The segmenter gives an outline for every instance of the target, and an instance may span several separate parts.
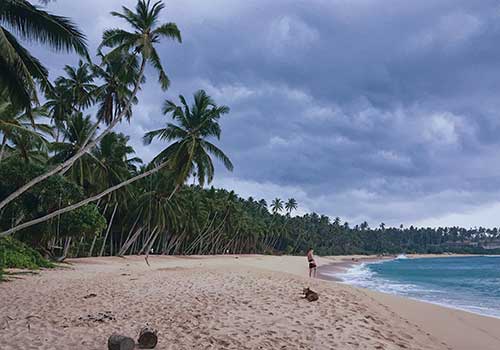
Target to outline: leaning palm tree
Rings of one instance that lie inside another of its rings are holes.
[[[180,96],[182,108],[169,101],[165,102],[164,111],[165,115],[171,113],[175,121],[180,125],[169,123],[164,129],[160,129],[147,133],[144,137],[144,142],[149,143],[155,138],[174,142],[155,157],[149,169],[145,169],[142,173],[111,187],[100,193],[81,201],[50,213],[44,216],[18,225],[0,233],[1,238],[23,229],[48,220],[52,218],[98,200],[125,186],[166,168],[172,174],[175,185],[168,198],[169,201],[178,189],[195,170],[199,184],[203,185],[206,180],[211,183],[214,173],[214,167],[210,155],[220,159],[228,170],[232,170],[233,166],[228,157],[217,147],[205,139],[211,137],[220,138],[221,130],[218,121],[223,114],[228,113],[229,108],[225,106],[217,106],[214,102],[204,91],[201,90],[194,94],[195,101],[192,107],[188,106],[184,97]]]
[[[164,70],[154,44],[158,43],[161,38],[173,39],[181,42],[181,37],[180,32],[175,23],[166,23],[156,27],[156,25],[159,19],[159,15],[165,6],[160,0],[151,5],[151,0],[139,0],[135,8],[135,12],[124,6],[122,7],[123,13],[117,12],[111,12],[112,15],[123,19],[133,28],[132,32],[121,29],[114,29],[106,30],[103,35],[103,40],[99,48],[99,52],[103,47],[114,48],[108,55],[112,56],[116,54],[133,51],[141,54],[142,60],[140,72],[143,72],[146,62],[149,62],[158,73],[161,86],[164,90],[168,88],[170,82],[168,77]]]
[[[175,23],[168,23],[157,26],[160,13],[164,6],[161,1],[152,4],[149,0],[139,0],[134,12],[123,6],[123,13],[112,12],[112,15],[126,20],[132,27],[134,31],[130,32],[120,29],[106,30],[103,35],[103,41],[98,51],[105,47],[113,49],[107,55],[112,56],[125,52],[131,52],[141,56],[140,70],[131,95],[121,112],[100,135],[91,140],[93,133],[83,147],[74,156],[43,174],[31,180],[0,202],[0,210],[33,186],[51,176],[67,169],[78,159],[89,152],[107,134],[114,128],[129,111],[143,80],[146,63],[150,62],[159,74],[159,80],[163,89],[168,87],[169,80],[162,66],[154,45],[163,37],[174,39],[181,42],[180,33]],[[97,130],[97,123],[93,129]]]
[[[28,50],[20,44],[16,36],[27,41],[45,44],[58,51],[74,51],[81,55],[88,55],[86,46],[85,37],[71,21],[67,18],[51,14],[25,0],[2,0],[0,4],[0,85],[6,89],[13,103],[25,108],[30,108],[32,101],[37,101],[36,86],[38,82],[43,88],[49,86],[48,77],[48,72],[37,58],[32,56]]]
[[[210,155],[214,156],[221,161],[228,170],[232,171],[233,165],[225,153],[207,139],[211,137],[220,138],[221,129],[218,121],[222,115],[229,112],[229,108],[225,106],[218,106],[202,89],[194,93],[194,103],[189,107],[184,96],[180,95],[181,106],[176,105],[173,101],[166,100],[162,109],[165,115],[170,114],[175,123],[167,123],[166,127],[146,133],[143,139],[146,144],[150,144],[155,137],[166,142],[175,141],[153,159],[153,163],[160,164],[167,162],[175,175],[175,188],[171,195],[191,176],[195,176],[200,186],[212,182],[214,175],[214,166]]]
[[[97,119],[108,125],[122,112],[129,101],[135,104],[138,102],[137,97],[131,98],[133,88],[139,74],[139,64],[136,56],[125,52],[111,56],[105,56],[101,54],[102,64],[99,66],[93,66],[94,75],[104,82],[95,90],[96,99],[99,104],[97,115]],[[126,112],[125,117],[129,121],[132,115],[130,107]]]

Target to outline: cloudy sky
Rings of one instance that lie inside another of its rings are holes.
[[[160,112],[160,104],[166,98],[173,99],[180,93],[188,95],[203,87],[218,103],[230,106],[232,111],[223,121],[222,147],[236,164],[232,174],[218,167],[215,185],[233,189],[243,196],[268,199],[296,197],[303,211],[313,211],[342,218],[354,224],[366,220],[373,226],[381,222],[391,225],[407,224],[426,225],[500,226],[500,4],[493,0],[472,1],[468,0],[309,0],[305,1],[227,0],[169,0],[162,20],[177,22],[183,37],[183,44],[164,42],[159,47],[163,63],[172,81],[172,87],[162,93],[151,71],[130,125],[123,125],[119,128],[130,136],[139,156],[148,161],[163,145],[142,146],[141,137],[146,131],[160,127],[167,120]],[[103,29],[124,25],[108,14],[123,5],[134,7],[134,0],[59,0],[48,5],[51,11],[72,18],[87,35],[92,51],[98,45]],[[56,77],[65,65],[77,63],[75,57],[34,49]]]

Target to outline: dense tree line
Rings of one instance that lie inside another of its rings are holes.
[[[137,92],[145,81],[145,66],[152,65],[162,89],[166,90],[170,82],[155,48],[163,38],[181,41],[180,31],[174,23],[159,23],[159,15],[165,7],[162,2],[138,1],[135,8],[111,13],[128,24],[128,28],[106,30],[93,63],[86,48],[85,37],[69,19],[53,15],[24,0],[4,0],[0,10],[0,237],[11,236],[56,259],[63,259],[68,256],[92,256],[138,254],[203,254],[242,253],[303,254],[310,245],[321,255],[344,254],[419,252],[483,252],[482,244],[500,238],[497,230],[449,228],[428,229],[379,227],[371,230],[365,222],[352,228],[346,223],[313,213],[302,216],[292,216],[299,205],[293,197],[286,201],[276,198],[269,205],[265,200],[243,199],[233,192],[222,189],[207,188],[215,176],[214,158],[230,170],[234,169],[231,160],[216,144],[222,134],[219,119],[230,112],[228,106],[220,106],[202,90],[194,92],[192,100],[181,95],[177,101],[166,98],[161,109],[166,118],[162,126],[143,135],[146,146],[156,139],[166,146],[148,165],[136,156],[127,136],[112,129],[121,122],[134,122],[133,106],[138,103]],[[60,50],[73,51],[83,56],[77,65],[64,67],[65,75],[49,82],[47,69],[17,41],[16,35],[21,39],[39,42]],[[10,241],[8,246],[18,246]]]

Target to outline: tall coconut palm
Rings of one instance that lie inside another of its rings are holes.
[[[61,77],[56,80],[56,83],[59,83],[66,88],[71,97],[71,107],[79,111],[80,111],[91,106],[94,100],[96,85],[93,84],[94,78],[90,68],[91,68],[89,63],[85,63],[81,60],[80,60],[77,67],[66,65],[64,69],[68,77]]]
[[[155,138],[174,142],[159,154],[154,160],[151,167],[147,170],[112,187],[98,194],[76,203],[50,213],[42,217],[20,224],[0,233],[1,238],[23,229],[48,220],[59,215],[81,207],[87,204],[98,200],[121,188],[168,167],[173,174],[175,183],[175,187],[168,198],[169,200],[192,173],[196,171],[198,181],[202,186],[206,180],[211,183],[214,173],[214,167],[210,155],[220,159],[228,170],[232,170],[233,166],[228,157],[217,147],[206,139],[210,137],[220,138],[221,129],[218,121],[222,114],[229,113],[229,108],[225,106],[217,106],[213,101],[204,91],[200,90],[194,94],[195,101],[190,109],[184,97],[180,96],[182,107],[177,106],[172,102],[166,101],[163,109],[164,114],[170,114],[178,124],[168,123],[166,128],[157,130],[147,133],[144,137],[144,142],[149,143]]]
[[[85,37],[71,21],[67,18],[51,14],[25,0],[2,0],[0,4],[0,85],[7,90],[12,102],[24,108],[30,108],[32,101],[37,101],[36,83],[40,83],[43,87],[48,87],[48,73],[39,60],[32,56],[29,52],[17,39],[16,35],[23,40],[45,44],[58,51],[73,51],[81,55],[88,55],[86,46]]]
[[[292,211],[297,209],[298,208],[298,204],[296,200],[294,198],[290,198],[285,204],[285,209],[289,215]]]
[[[229,158],[216,146],[207,139],[214,137],[219,140],[221,131],[219,121],[222,115],[229,112],[229,108],[225,106],[218,106],[202,89],[194,93],[194,103],[189,107],[184,96],[180,95],[181,106],[176,105],[173,101],[166,100],[163,107],[163,113],[166,115],[170,114],[175,123],[167,123],[166,127],[146,133],[143,139],[146,144],[150,144],[154,138],[172,143],[153,159],[153,163],[158,164],[168,162],[170,168],[175,175],[176,190],[191,176],[195,176],[200,186],[212,182],[214,175],[214,166],[210,154],[220,160],[227,169],[232,171],[233,165]]]
[[[142,58],[141,71],[148,61],[158,73],[161,86],[164,90],[168,88],[170,82],[168,77],[164,70],[154,44],[158,43],[161,38],[173,39],[181,42],[181,37],[180,32],[175,23],[167,23],[156,26],[159,19],[160,12],[164,9],[164,5],[160,0],[151,5],[151,0],[139,0],[136,5],[135,12],[124,6],[122,8],[122,13],[118,12],[110,12],[114,16],[123,19],[132,27],[133,31],[128,31],[121,29],[114,29],[106,30],[103,35],[103,40],[100,49],[104,47],[113,48],[109,55],[113,55],[133,51],[141,54]]]
[[[72,96],[71,92],[67,87],[64,79],[56,79],[55,86],[46,93],[46,97],[47,101],[44,105],[48,113],[48,115],[56,130],[56,141],[59,142],[59,135],[61,131],[65,126],[64,123],[73,113],[72,104]]]
[[[114,29],[105,31],[100,49],[104,47],[114,48],[108,55],[113,56],[125,51],[139,54],[142,58],[139,73],[131,95],[121,112],[98,137],[93,140],[89,137],[82,148],[74,156],[43,174],[31,180],[1,201],[0,210],[33,186],[51,176],[67,169],[78,159],[86,154],[108,133],[115,127],[128,112],[143,80],[146,63],[150,62],[159,73],[159,80],[163,89],[168,88],[168,79],[163,69],[158,55],[154,46],[164,37],[181,41],[180,33],[175,23],[168,23],[157,26],[160,13],[164,6],[160,1],[151,5],[151,1],[139,0],[134,12],[123,6],[123,13],[112,12],[112,15],[126,20],[134,28],[133,33],[120,29]]]
[[[280,198],[276,198],[272,201],[271,206],[271,208],[273,213],[276,214],[282,211],[283,209],[283,202]]]
[[[102,63],[100,66],[93,66],[94,74],[104,82],[96,90],[96,99],[99,103],[99,108],[97,112],[97,117],[99,121],[103,121],[108,125],[123,111],[129,100],[134,104],[138,102],[137,97],[131,98],[133,88],[139,74],[139,66],[137,56],[124,52],[116,55],[110,56],[101,55]],[[124,116],[129,121],[132,114],[130,107]]]

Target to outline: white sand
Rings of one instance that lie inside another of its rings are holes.
[[[140,327],[147,323],[159,329],[159,342],[157,349],[436,349],[500,349],[500,342],[494,331],[500,329],[500,320],[477,316],[471,314],[375,293],[328,281],[312,280],[307,277],[307,260],[303,257],[246,256],[238,258],[226,256],[222,257],[150,257],[150,268],[141,257],[74,259],[70,269],[46,270],[37,275],[24,276],[7,283],[0,283],[0,349],[106,349],[107,337],[115,331],[137,338]],[[320,293],[320,301],[311,303],[301,298],[300,290],[307,285]],[[104,312],[114,319],[98,322],[88,319]],[[320,264],[329,263],[328,259],[318,259]],[[96,297],[84,298],[93,292]]]

